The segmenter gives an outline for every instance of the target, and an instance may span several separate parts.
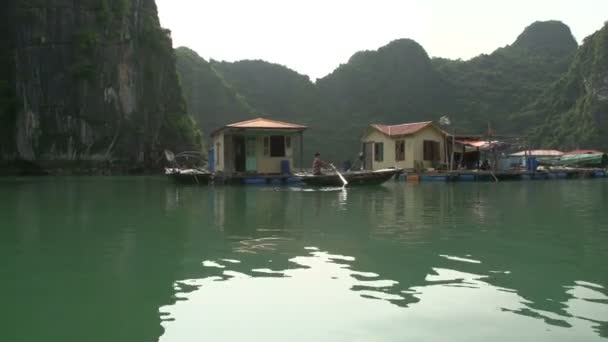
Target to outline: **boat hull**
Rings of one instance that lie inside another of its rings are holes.
[[[199,171],[200,172],[190,172],[179,170],[174,169],[172,170],[167,170],[166,175],[175,183],[179,184],[200,185],[208,185],[211,181],[212,177],[211,173]]]
[[[381,185],[395,176],[401,170],[394,170],[361,172],[347,172],[342,174],[348,183],[348,186]],[[336,186],[339,187],[343,186],[343,182],[337,174],[326,174],[322,175],[298,175],[304,184],[311,186],[332,187]]]

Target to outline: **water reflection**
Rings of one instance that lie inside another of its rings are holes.
[[[88,178],[84,179],[52,179],[0,185],[0,261],[1,291],[12,294],[0,320],[18,328],[3,335],[3,340],[32,341],[42,340],[147,341],[235,340],[255,337],[262,340],[381,341],[426,340],[482,341],[541,340],[554,341],[597,340],[608,335],[608,182],[531,182],[491,184],[389,184],[385,187],[317,190],[296,188],[248,187],[177,187],[157,178]]]
[[[447,320],[455,319],[464,330],[468,323],[459,319],[458,311],[477,320],[495,319],[501,321],[486,337],[495,340],[508,329],[506,321],[534,330],[539,338],[562,339],[606,336],[607,306],[604,288],[594,288],[596,301],[573,294],[572,287],[580,278],[606,283],[606,266],[596,258],[606,254],[606,248],[568,233],[571,226],[557,226],[556,230],[569,236],[564,240],[548,229],[562,219],[572,220],[570,206],[581,211],[581,201],[586,203],[587,214],[602,203],[581,195],[574,204],[564,190],[556,192],[550,188],[500,187],[492,185],[472,185],[468,188],[439,186],[415,187],[404,185],[377,190],[343,189],[331,191],[290,190],[257,191],[253,196],[281,195],[273,200],[256,201],[231,211],[233,222],[247,221],[247,212],[259,210],[258,203],[269,203],[268,209],[282,212],[271,217],[257,215],[243,234],[243,225],[234,224],[226,233],[227,238],[256,237],[235,242],[232,252],[240,254],[238,267],[226,266],[237,273],[227,277],[224,270],[212,277],[201,276],[191,281],[205,291],[207,282],[223,280],[227,305],[232,304],[230,284],[237,275],[244,292],[250,284],[257,290],[257,278],[296,278],[303,284],[294,297],[306,291],[322,291],[316,285],[306,288],[309,277],[316,276],[315,281],[331,288],[333,281],[342,280],[343,289],[358,295],[349,304],[328,302],[329,306],[345,305],[350,310],[361,305],[360,300],[378,300],[398,309],[395,319],[408,319],[420,306]],[[606,238],[606,218],[602,216],[599,221],[591,221],[587,234]],[[573,245],[589,254],[583,271],[573,261],[579,257],[566,253]],[[168,331],[165,340],[172,340],[171,330],[189,331],[178,319],[173,323],[164,325]],[[305,251],[303,244],[313,242],[327,252]],[[188,300],[199,304],[178,303],[177,305],[199,305],[208,309],[210,304],[188,296]],[[552,195],[552,204],[534,191],[549,191]],[[169,306],[163,308],[173,316],[180,317],[176,308]],[[453,301],[452,297],[460,298],[457,306],[444,306]],[[566,210],[560,213],[554,212],[556,202]],[[348,259],[333,259],[331,255],[348,255]],[[470,302],[480,303],[481,309],[470,308]],[[387,339],[413,336],[398,334]],[[285,291],[279,283],[273,291]],[[274,225],[282,228],[275,230],[263,228]],[[208,324],[222,325],[219,318]],[[574,302],[587,309],[578,311]],[[597,220],[598,216],[588,216],[588,220]],[[339,309],[334,315],[346,315]],[[273,307],[279,314],[283,307]],[[272,333],[262,335],[272,340]],[[203,333],[205,337],[221,337]],[[551,277],[537,277],[541,273]]]
[[[601,330],[601,319],[605,320],[606,306],[596,301],[606,301],[606,296],[598,291],[601,285],[579,282],[567,291],[572,295],[566,315],[528,308],[528,301],[518,295],[516,290],[494,286],[487,281],[489,276],[433,266],[424,278],[424,285],[411,287],[377,273],[355,270],[355,257],[329,253],[312,247],[302,249],[299,256],[285,256],[287,263],[278,268],[251,268],[242,262],[221,263],[209,261],[204,266],[212,269],[207,277],[180,281],[176,285],[176,289],[186,288],[188,293],[177,303],[160,308],[165,332],[161,341],[214,340],[240,340],[253,337],[269,341],[295,340],[300,341],[317,340],[348,341],[354,338],[382,336],[382,340],[404,340],[413,336],[426,340],[436,340],[445,337],[445,330],[431,329],[433,322],[450,326],[450,336],[456,340],[511,340],[514,336],[529,339],[570,340],[574,338],[591,341],[599,337],[592,332]],[[278,248],[293,248],[293,241],[286,241],[272,248],[273,253],[256,259],[262,266],[277,261]],[[395,329],[394,324],[406,324],[407,329]],[[511,326],[520,326],[522,331],[508,331]],[[326,331],[332,331],[332,338],[321,336]],[[234,329],[233,324],[238,324],[240,329]],[[553,329],[547,329],[546,324],[552,325]],[[202,310],[208,314],[195,314]]]

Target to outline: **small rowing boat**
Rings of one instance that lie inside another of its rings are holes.
[[[200,152],[194,151],[190,151],[182,152],[176,155],[174,155],[171,151],[165,150],[165,157],[168,163],[173,165],[165,168],[165,174],[176,183],[185,184],[208,185],[212,179],[213,174],[206,169],[196,166],[202,160]]]
[[[349,171],[341,173],[341,174],[347,182],[349,186],[374,185],[379,185],[384,183],[389,180],[402,171],[401,169],[381,169],[383,170],[369,171]],[[306,185],[315,186],[331,187],[335,186],[339,187],[343,186],[343,182],[337,173],[328,173],[320,175],[314,175],[311,173],[297,173],[294,175],[303,181]]]
[[[165,174],[175,182],[182,184],[189,184],[206,185],[210,182],[212,178],[212,174],[206,170],[202,169],[191,169],[169,168],[165,168]]]

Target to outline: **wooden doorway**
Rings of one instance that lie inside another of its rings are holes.
[[[235,171],[238,172],[246,172],[246,141],[244,136],[235,135],[233,138],[233,143],[234,143],[233,147],[234,151]]]

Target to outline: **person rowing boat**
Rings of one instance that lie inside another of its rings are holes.
[[[322,175],[321,169],[324,167],[331,166],[329,165],[331,164],[324,161],[319,157],[321,156],[319,152],[316,152],[313,160],[312,167],[313,175]]]

